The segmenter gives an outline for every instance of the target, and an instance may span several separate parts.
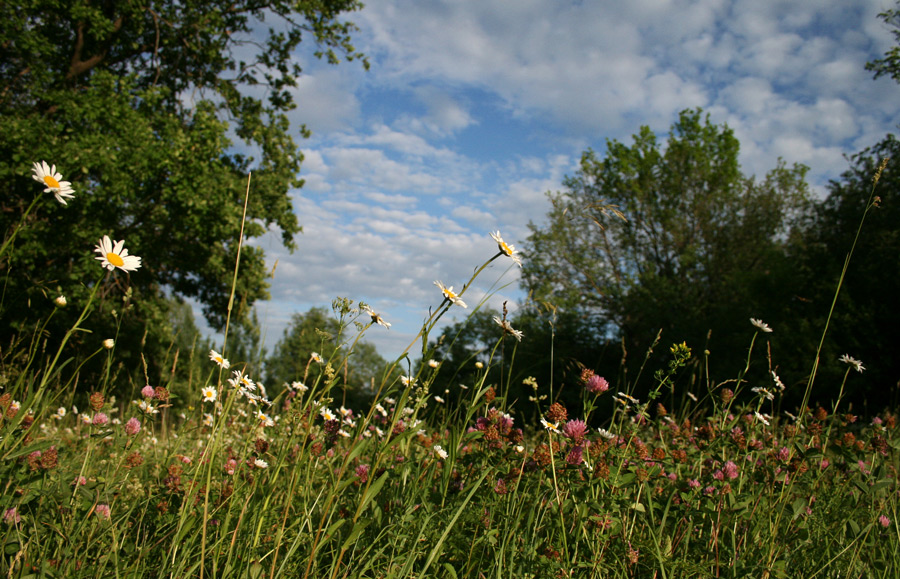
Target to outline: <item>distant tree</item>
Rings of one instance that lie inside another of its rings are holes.
[[[874,71],[876,79],[887,74],[896,81],[900,83],[900,10],[895,9],[888,9],[879,14],[879,18],[892,29],[891,32],[894,37],[896,44],[885,53],[884,58],[878,59],[867,63],[865,68],[870,71]],[[896,4],[900,8],[900,1]]]
[[[372,383],[377,388],[384,376],[388,365],[372,344],[361,340],[354,344],[356,327],[351,323],[343,323],[329,314],[327,308],[315,307],[304,313],[294,314],[282,338],[275,346],[272,353],[266,360],[266,380],[276,391],[285,383],[303,381],[310,386],[324,374],[325,365],[312,361],[312,353],[317,353],[326,361],[330,360],[343,392],[333,395],[339,403],[356,406],[373,395]],[[363,317],[360,322],[367,321]]]
[[[784,248],[796,219],[808,210],[808,189],[804,179],[807,168],[801,165],[787,166],[781,162],[761,180],[743,175],[738,164],[739,143],[727,125],[716,126],[699,110],[685,110],[673,126],[664,145],[648,127],[642,127],[631,146],[608,140],[605,158],[590,150],[583,154],[579,171],[564,181],[565,191],[549,194],[552,205],[545,227],[532,224],[524,255],[523,285],[540,301],[550,302],[592,327],[599,341],[620,341],[629,352],[644,352],[662,328],[665,343],[686,341],[697,350],[712,349],[711,363],[731,373],[746,355],[750,317],[764,318],[779,311],[779,302],[788,299],[781,281],[792,272]]]
[[[296,106],[292,91],[301,72],[295,53],[304,37],[315,41],[320,56],[333,63],[362,57],[349,42],[354,26],[341,18],[362,6],[357,0],[209,0],[195,3],[160,0],[141,2],[26,0],[0,3],[0,228],[8,237],[37,195],[43,197],[30,213],[9,255],[0,263],[4,289],[0,306],[0,344],[33,331],[35,321],[47,316],[57,293],[65,293],[73,306],[54,317],[51,338],[68,326],[101,274],[92,250],[102,235],[125,240],[130,253],[143,257],[143,268],[130,275],[115,275],[105,281],[97,303],[103,313],[90,318],[91,334],[77,334],[71,345],[93,348],[93,340],[116,329],[122,341],[131,341],[133,350],[161,347],[168,337],[144,328],[165,317],[167,295],[197,298],[212,328],[223,329],[242,222],[242,208],[248,173],[254,173],[243,236],[255,239],[271,228],[280,230],[285,247],[295,248],[293,237],[300,229],[287,191],[302,184],[297,175],[303,157],[294,136],[307,135],[305,127],[291,128],[286,114]],[[260,247],[244,245],[236,291],[235,321],[241,321],[255,301],[267,297],[265,264]],[[30,178],[33,161],[51,162],[74,189],[75,197],[62,207]],[[120,306],[124,288],[133,289],[131,316],[114,322],[109,313]]]

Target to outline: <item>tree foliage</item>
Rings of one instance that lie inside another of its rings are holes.
[[[299,225],[287,191],[303,183],[297,176],[303,158],[293,134],[286,114],[296,106],[292,94],[301,70],[295,53],[303,39],[313,39],[320,55],[332,62],[362,58],[349,41],[354,27],[340,17],[362,6],[357,0],[253,0],[189,2],[166,0],[135,2],[27,0],[0,4],[0,189],[2,193],[0,225],[7,234],[19,223],[35,195],[43,195],[29,176],[32,161],[48,160],[73,184],[76,197],[63,207],[46,196],[29,215],[6,262],[0,338],[26,332],[53,307],[48,299],[61,292],[80,305],[100,274],[91,251],[102,234],[126,240],[129,251],[144,258],[143,267],[129,277],[105,281],[100,304],[106,313],[116,308],[124,285],[133,289],[131,321],[117,322],[121,337],[152,338],[170,296],[196,298],[213,328],[224,327],[241,227],[243,201],[249,172],[253,173],[244,237],[251,240],[272,228],[281,232],[283,244],[292,250]],[[263,250],[244,245],[236,288],[236,316],[240,319],[256,300],[268,297]],[[105,335],[114,325],[108,316],[94,316],[95,332]],[[63,328],[72,318],[60,314],[56,320]]]
[[[629,351],[644,351],[662,328],[666,342],[686,340],[696,348],[707,348],[710,331],[722,365],[732,369],[744,346],[729,338],[752,317],[766,317],[769,298],[782,293],[780,280],[791,272],[783,247],[796,219],[808,208],[808,189],[804,179],[807,168],[801,165],[788,166],[781,162],[761,180],[743,175],[738,162],[739,144],[729,127],[713,125],[699,110],[685,110],[673,125],[664,145],[648,127],[642,127],[631,146],[608,140],[606,156],[601,159],[592,149],[583,154],[578,172],[564,181],[565,190],[548,195],[553,204],[545,226],[531,225],[522,282],[538,301],[552,302],[564,311],[578,315],[595,329],[598,340],[622,338]]]

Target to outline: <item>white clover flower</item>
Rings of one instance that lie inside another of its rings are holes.
[[[839,359],[839,361],[847,364],[852,366],[858,372],[862,373],[865,369],[862,362],[852,357],[847,354],[843,354]]]
[[[753,318],[751,318],[750,321],[752,325],[758,328],[761,332],[771,333],[773,330],[765,323],[761,320]]]
[[[464,301],[460,298],[458,294],[454,293],[453,286],[447,287],[440,281],[435,281],[434,283],[442,292],[446,300],[450,301],[451,303],[459,306],[463,308],[468,308]]]
[[[99,244],[93,250],[101,255],[95,258],[101,262],[101,266],[111,271],[118,268],[126,272],[134,271],[141,267],[141,258],[137,256],[129,255],[128,250],[124,248],[124,240],[121,240],[113,242],[108,235],[104,235]]]
[[[500,252],[509,257],[518,265],[521,267],[522,263],[519,253],[514,247],[515,246],[506,243],[502,238],[499,231],[490,234],[493,239],[497,242]]]
[[[60,204],[67,205],[66,199],[70,199],[74,197],[74,193],[70,182],[62,180],[62,175],[57,172],[55,165],[50,166],[44,160],[40,164],[36,162],[32,166],[33,179],[46,186],[44,192],[53,193]]]

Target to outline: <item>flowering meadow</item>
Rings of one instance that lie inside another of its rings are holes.
[[[259,380],[262,369],[228,357],[227,346],[190,355],[205,370],[193,381],[125,388],[110,381],[95,385],[77,383],[78,361],[67,357],[67,339],[90,325],[91,302],[99,288],[126,283],[152,256],[136,257],[112,231],[96,244],[97,279],[84,281],[91,292],[86,303],[69,303],[64,292],[52,298],[56,307],[83,311],[55,351],[42,350],[37,339],[22,344],[15,366],[5,350],[0,394],[1,572],[5,577],[491,578],[634,577],[895,577],[900,571],[898,418],[889,411],[857,417],[838,400],[793,411],[781,407],[782,381],[774,370],[761,381],[746,377],[752,363],[773,364],[766,337],[779,329],[754,318],[746,323],[747,364],[722,381],[697,376],[701,396],[681,396],[673,409],[660,403],[675,387],[675,377],[695,355],[689,343],[667,345],[668,364],[623,384],[585,367],[577,381],[554,388],[528,378],[536,420],[527,419],[507,398],[508,384],[487,381],[497,348],[477,365],[476,379],[444,395],[429,388],[440,372],[455,372],[427,350],[429,333],[448,310],[473,311],[484,305],[464,302],[465,294],[492,261],[521,264],[521,255],[496,232],[485,238],[486,260],[462,286],[435,281],[435,301],[408,352],[421,347],[422,363],[411,364],[406,353],[386,368],[383,381],[372,385],[371,406],[349,409],[341,405],[340,369],[364,333],[389,330],[391,324],[366,304],[337,299],[333,309],[342,326],[359,330],[343,347],[310,355],[304,372],[289,384],[265,385]],[[54,167],[42,161],[33,165],[33,176],[41,185],[34,203],[78,203],[78,195]],[[496,319],[496,343],[510,350],[527,338],[504,317]],[[864,363],[847,354],[843,390],[865,371]],[[581,406],[568,409],[557,400],[560,388],[579,391]],[[99,336],[99,355],[115,358],[116,340]],[[12,250],[17,230],[6,232],[0,259]]]

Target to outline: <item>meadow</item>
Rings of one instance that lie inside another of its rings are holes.
[[[571,410],[556,401],[560,387],[531,380],[533,414],[514,413],[506,383],[486,379],[501,344],[511,351],[523,336],[505,319],[498,318],[495,348],[478,368],[478,379],[438,396],[429,387],[439,373],[456,371],[427,356],[428,335],[450,307],[474,311],[484,304],[465,304],[465,293],[493,260],[518,260],[520,255],[495,232],[496,249],[457,292],[440,282],[420,333],[373,387],[371,406],[343,408],[340,370],[362,336],[389,324],[367,305],[343,297],[332,304],[341,326],[358,330],[344,346],[308,357],[305,373],[289,384],[265,386],[254,379],[262,369],[228,357],[227,338],[221,349],[185,352],[180,363],[204,368],[188,380],[157,384],[117,384],[114,376],[91,386],[78,381],[80,361],[67,356],[66,341],[88,325],[97,290],[140,268],[151,256],[136,257],[112,232],[95,246],[98,269],[87,303],[68,303],[64,295],[52,296],[58,308],[78,308],[80,316],[55,349],[45,350],[40,327],[10,353],[4,344],[0,397],[1,573],[8,577],[471,578],[658,577],[895,577],[899,568],[897,418],[887,409],[873,416],[855,416],[836,399],[827,406],[807,406],[815,380],[815,362],[800,411],[781,408],[782,381],[774,370],[762,381],[747,376],[752,363],[776,368],[766,337],[778,330],[755,318],[733,331],[746,333],[747,362],[724,380],[697,376],[703,396],[677,396],[668,409],[661,401],[675,390],[675,377],[697,353],[686,343],[652,345],[668,352],[668,364],[624,382],[585,368],[577,382],[583,404]],[[52,166],[34,164],[34,178],[62,204],[78,198]],[[864,364],[847,354],[842,393],[865,370]],[[115,339],[98,339],[96,355],[111,367],[116,355]],[[6,234],[0,257],[13,250],[17,229]],[[614,398],[613,412],[603,416],[598,409],[607,398]],[[411,365],[408,354],[422,348],[423,364]],[[35,202],[54,202],[39,192]]]

